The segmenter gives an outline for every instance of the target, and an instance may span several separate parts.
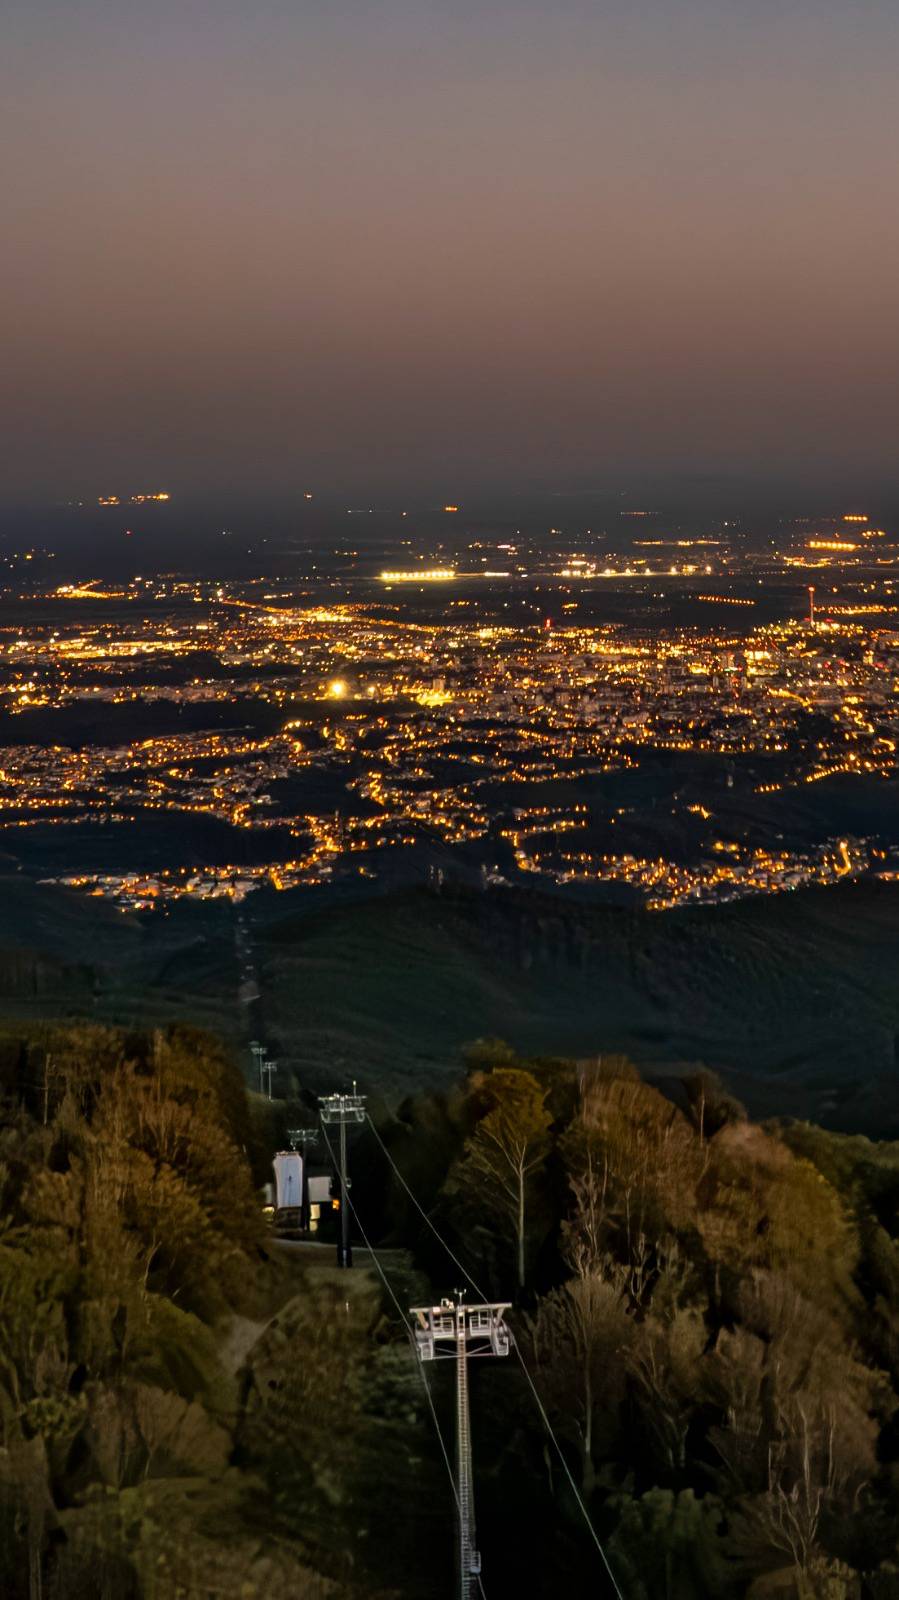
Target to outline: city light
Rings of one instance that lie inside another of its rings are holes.
[[[775,575],[768,602],[809,539],[806,528],[770,553],[767,569],[721,545],[715,594],[690,580],[696,568],[676,562],[676,584],[652,574],[639,556],[558,547],[559,533],[541,547],[471,541],[463,566],[389,564],[379,574],[384,585],[479,579],[476,596],[372,600],[371,578],[318,590],[313,584],[152,576],[114,585],[87,575],[48,588],[51,622],[7,627],[0,701],[14,719],[71,708],[94,716],[98,735],[85,745],[14,743],[0,750],[0,821],[9,831],[127,823],[132,816],[206,818],[255,836],[251,864],[59,872],[58,880],[136,910],[182,898],[240,900],[256,889],[314,889],[347,875],[376,877],[380,854],[474,847],[499,879],[626,887],[654,910],[896,870],[865,837],[745,844],[725,827],[727,808],[696,791],[689,764],[698,757],[745,809],[759,798],[849,778],[895,776],[899,715],[899,550],[885,541],[865,569],[859,550],[821,550],[832,573],[817,579],[814,614],[804,587],[788,576],[791,615],[778,622],[759,620],[762,579]],[[611,807],[593,780],[639,771],[647,755],[685,764],[670,805],[694,841],[689,859],[644,847],[656,816],[640,821],[641,848],[628,847],[629,810]],[[178,729],[150,738],[104,737],[103,708],[209,708],[235,731]],[[616,586],[632,595],[633,621],[596,618],[591,591]],[[574,781],[593,797],[548,804],[545,797]],[[264,711],[265,734],[250,731],[251,704]],[[340,543],[340,561],[364,562],[364,553]],[[330,802],[318,812],[313,797],[324,779]],[[215,672],[196,671],[194,662],[213,653]]]
[[[420,582],[444,582],[452,579],[456,576],[454,568],[423,568],[421,569],[389,569],[381,571],[380,576],[381,581],[387,583]]]

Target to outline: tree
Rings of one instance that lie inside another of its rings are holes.
[[[535,1316],[528,1319],[527,1332],[536,1378],[548,1409],[561,1421],[561,1431],[576,1441],[581,1461],[581,1484],[588,1496],[595,1486],[598,1456],[611,1457],[616,1441],[618,1414],[625,1393],[626,1375],[625,1352],[634,1335],[634,1326],[619,1288],[594,1273],[574,1278],[541,1300]]]
[[[584,1080],[578,1113],[559,1142],[577,1205],[565,1249],[586,1248],[588,1253],[614,1248],[626,1260],[644,1251],[648,1239],[654,1250],[658,1243],[692,1226],[698,1206],[697,1192],[707,1167],[707,1155],[683,1113],[654,1089],[619,1069],[612,1074],[592,1075]],[[580,1244],[573,1234],[581,1233]]]
[[[709,1441],[719,1460],[718,1487],[733,1500],[732,1530],[737,1548],[755,1568],[788,1568],[795,1575],[797,1591],[814,1595],[821,1563],[844,1557],[851,1547],[850,1527],[863,1491],[876,1475],[877,1410],[892,1403],[881,1375],[859,1363],[837,1315],[807,1300],[783,1274],[757,1273],[736,1297],[742,1327],[719,1331],[716,1348],[705,1365],[705,1390],[724,1421],[710,1430]]]
[[[525,1288],[529,1210],[537,1178],[549,1152],[551,1119],[545,1105],[545,1092],[529,1072],[502,1066],[474,1083],[474,1094],[487,1108],[448,1179],[447,1190],[453,1195],[469,1192],[509,1235],[514,1248],[517,1288]]]
[[[703,1066],[681,1078],[688,1102],[688,1113],[702,1141],[713,1137],[723,1127],[731,1123],[747,1120],[745,1109],[739,1101],[728,1092],[717,1074]]]
[[[710,1163],[703,1184],[703,1204],[695,1220],[709,1258],[716,1266],[726,1266],[744,1277],[757,1267],[785,1271],[813,1299],[854,1296],[850,1278],[858,1257],[857,1236],[838,1194],[809,1160],[797,1159],[780,1141],[748,1122],[723,1126],[709,1148]]]
[[[473,1040],[462,1047],[462,1059],[467,1072],[471,1074],[488,1071],[500,1067],[514,1067],[516,1060],[515,1052],[507,1042],[495,1036],[486,1036]]]
[[[21,1557],[10,1568],[0,1555],[0,1590],[12,1600],[43,1594],[58,1600],[90,1592],[106,1600],[125,1600],[139,1592],[127,1548],[104,1548],[100,1524],[86,1515],[81,1527],[82,1553],[60,1554],[60,1519],[78,1498],[110,1509],[149,1473],[214,1475],[223,1472],[233,1445],[227,1425],[236,1399],[218,1360],[216,1320],[252,1287],[262,1229],[249,1172],[230,1131],[240,1112],[226,1063],[198,1037],[183,1037],[171,1051],[164,1036],[124,1038],[106,1029],[77,1027],[53,1032],[54,1078],[0,1122],[0,1188],[4,1214],[0,1231],[0,1543],[8,1538]]]
[[[713,1595],[719,1600],[736,1592],[736,1575],[723,1533],[725,1519],[723,1503],[711,1495],[698,1499],[690,1488],[675,1494],[669,1489],[653,1488],[638,1499],[622,1497],[618,1522],[607,1546],[609,1559],[623,1589],[632,1600],[693,1600],[698,1595]]]
[[[636,1407],[646,1448],[641,1454],[650,1458],[654,1471],[670,1483],[682,1481],[687,1468],[687,1437],[701,1394],[701,1362],[707,1334],[702,1318],[694,1308],[678,1309],[672,1316],[663,1318],[650,1315],[641,1325],[629,1357],[629,1368],[634,1381]]]

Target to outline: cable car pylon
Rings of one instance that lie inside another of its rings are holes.
[[[481,1563],[476,1544],[468,1374],[468,1359],[477,1356],[508,1356],[511,1346],[511,1334],[503,1319],[511,1303],[464,1304],[464,1291],[457,1290],[455,1299],[443,1299],[438,1307],[410,1307],[416,1347],[420,1361],[451,1358],[456,1363],[456,1475],[458,1600],[475,1600],[480,1584]]]

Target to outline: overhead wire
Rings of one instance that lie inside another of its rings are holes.
[[[356,1208],[349,1194],[348,1185],[344,1187],[349,1208],[355,1220],[364,1243],[372,1258],[387,1291],[406,1329],[410,1328],[407,1314],[401,1305],[393,1289],[369,1240]],[[332,1161],[337,1167],[337,1162],[324,1121],[321,1126],[327,1148]]]
[[[345,1188],[347,1203],[368,1252],[386,1290],[396,1309],[408,1338],[415,1367],[419,1375],[446,1469],[457,1511],[459,1510],[459,1496],[452,1464],[437,1414],[429,1384],[416,1348],[413,1329],[406,1312],[402,1306],[367,1235],[356,1207],[349,1194],[348,1188]],[[321,1126],[331,1160],[336,1164],[336,1160],[324,1121]],[[482,1600],[487,1600],[481,1575],[477,1573],[477,1584]]]
[[[369,1114],[366,1111],[366,1120],[399,1182],[428,1227],[440,1243],[446,1253],[478,1295],[483,1299],[488,1298],[483,1291],[451,1248],[418,1200],[398,1167]]]
[[[618,1600],[625,1600],[584,1501],[526,1363],[514,1331],[510,1330],[512,1345],[529,1387],[548,1435],[558,1455],[580,1512]],[[455,1254],[413,1192],[395,1162],[368,1113],[366,1119],[390,1165],[416,1209],[448,1255],[482,1299],[488,1298]]]
[[[535,1401],[547,1432],[555,1448],[584,1521],[588,1529],[618,1600],[624,1600],[623,1595],[568,1463],[522,1354],[514,1331],[510,1330],[512,1345]]]

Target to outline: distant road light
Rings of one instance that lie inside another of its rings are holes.
[[[389,583],[398,582],[435,582],[452,580],[456,575],[454,569],[446,568],[425,569],[382,570],[379,576],[381,581]]]

